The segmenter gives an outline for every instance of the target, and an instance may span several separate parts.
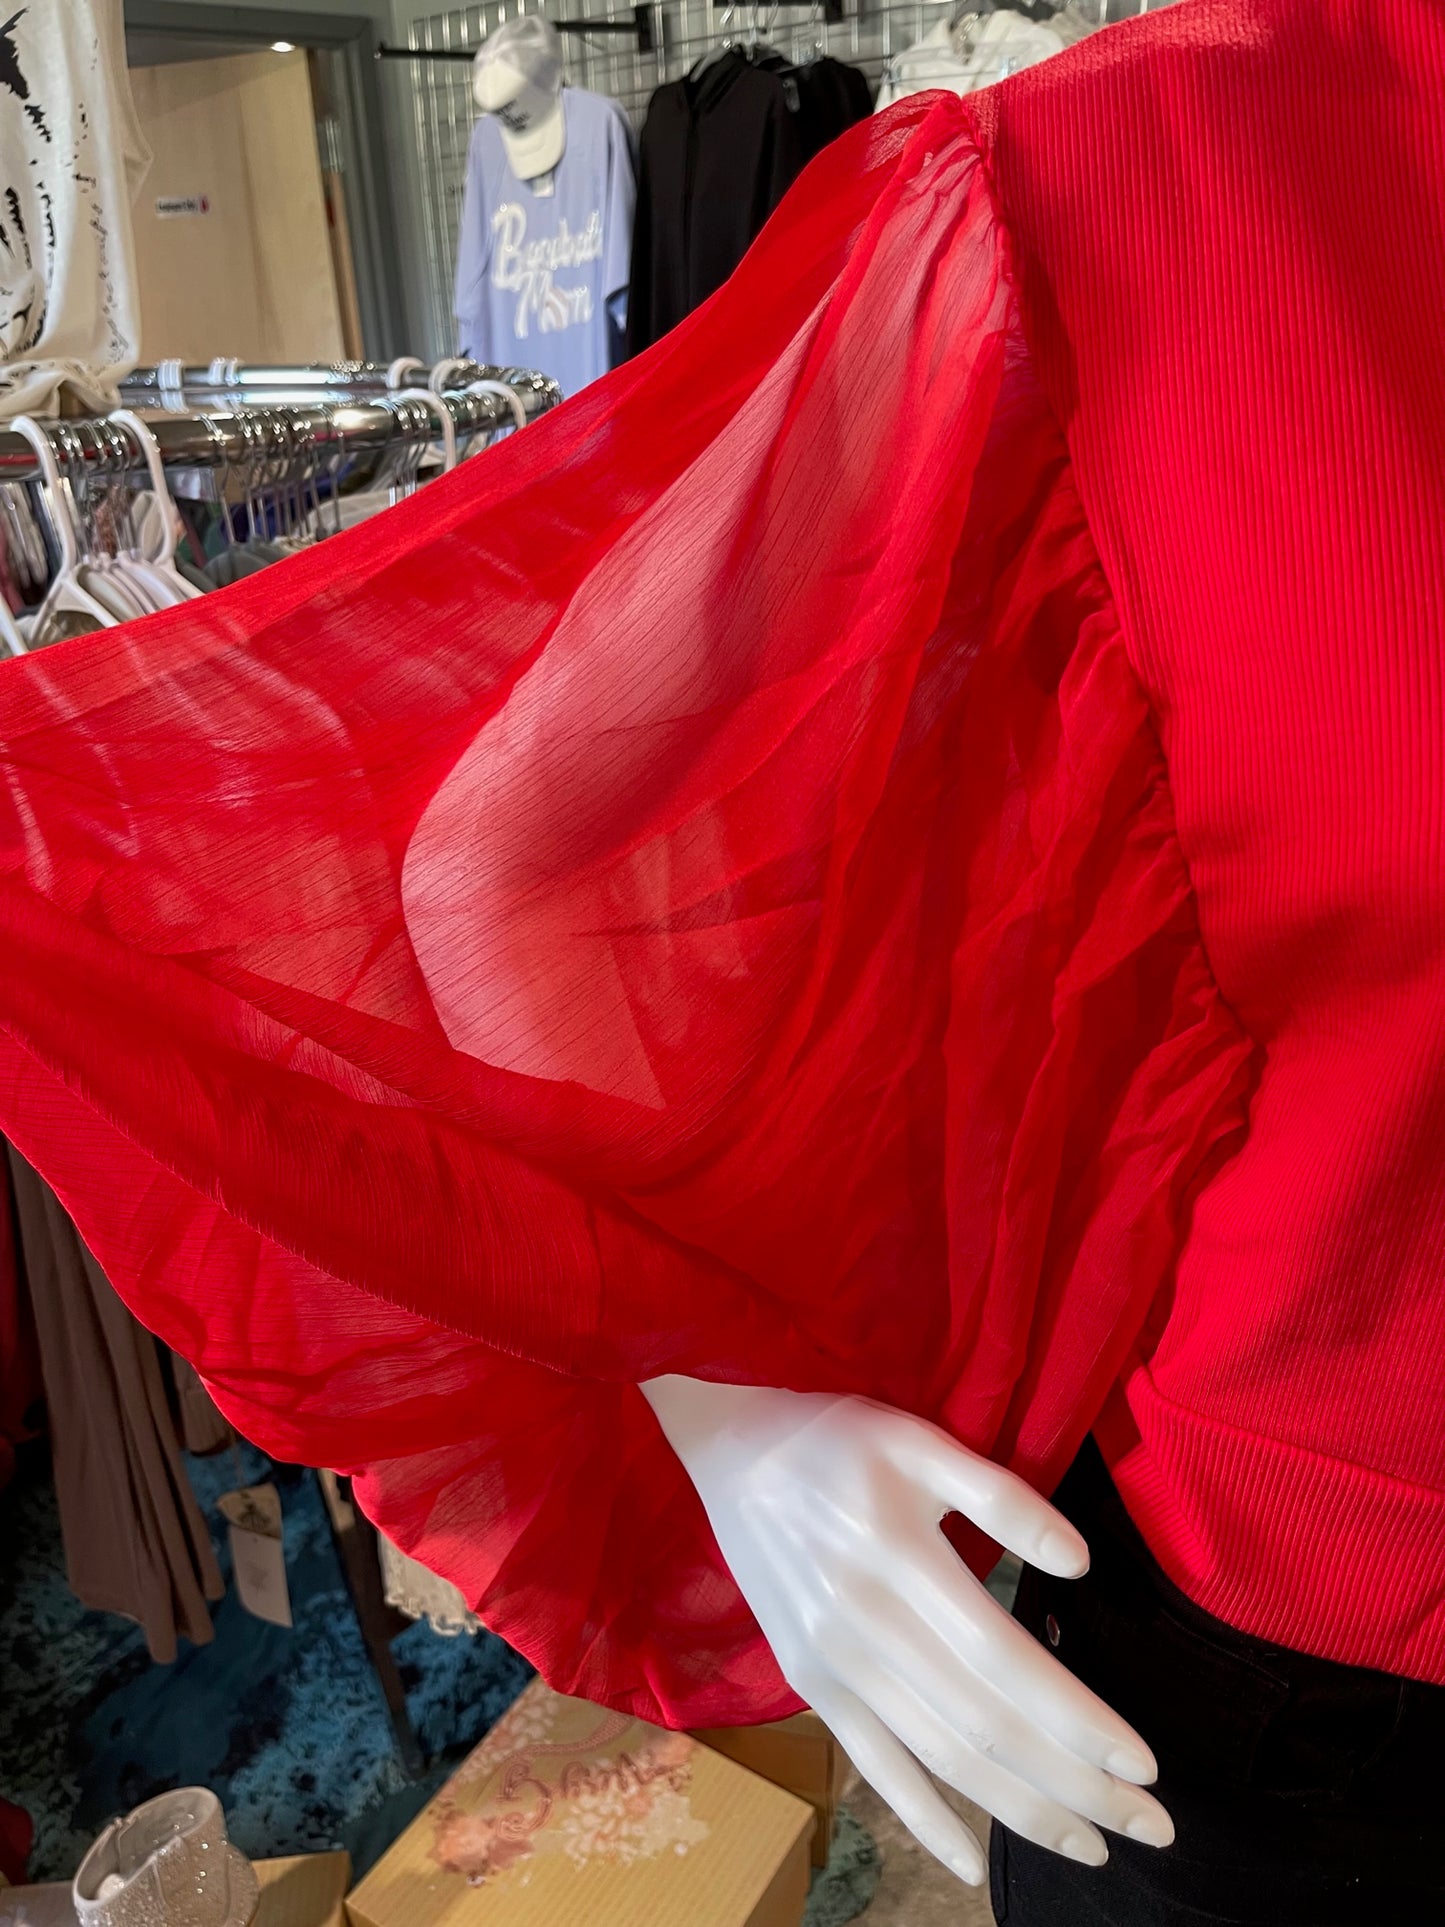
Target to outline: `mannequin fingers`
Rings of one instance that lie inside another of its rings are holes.
[[[1007,1693],[959,1662],[949,1646],[920,1618],[877,1634],[855,1675],[892,1676],[932,1713],[941,1727],[1069,1811],[1147,1844],[1162,1846],[1171,1843],[1175,1832],[1167,1811],[1150,1794],[1070,1751],[1020,1709]]]
[[[875,1712],[848,1689],[832,1684],[812,1703],[860,1773],[923,1846],[967,1884],[980,1886],[987,1877],[987,1858],[978,1839],[941,1796],[912,1755]]]
[[[1158,1768],[1150,1748],[1128,1723],[1070,1672],[982,1589],[941,1539],[935,1555],[931,1550],[912,1600],[920,1615],[960,1657],[991,1682],[1042,1729],[1083,1760],[1137,1786],[1154,1782]]]
[[[1068,1806],[1058,1802],[949,1730],[931,1707],[909,1690],[902,1690],[894,1702],[896,1736],[937,1775],[978,1804],[1010,1830],[1044,1848],[1086,1865],[1102,1865],[1108,1858],[1108,1845],[1097,1829]]]
[[[1170,1845],[1175,1838],[1175,1828],[1167,1809],[1145,1790],[1086,1762],[1046,1734],[1006,1719],[1001,1721],[997,1746],[991,1758],[1065,1807],[1107,1829],[1158,1849]]]
[[[1073,1525],[1022,1478],[971,1453],[931,1426],[924,1451],[929,1490],[950,1509],[959,1511],[1001,1545],[1025,1561],[1062,1578],[1080,1577],[1089,1567],[1088,1543]]]

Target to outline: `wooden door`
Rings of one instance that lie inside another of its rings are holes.
[[[192,364],[225,355],[262,363],[332,361],[346,353],[343,309],[321,170],[306,55],[299,50],[282,56],[271,51],[139,68],[131,76],[138,115],[155,157],[134,212],[142,313],[141,359],[150,364],[172,355]]]

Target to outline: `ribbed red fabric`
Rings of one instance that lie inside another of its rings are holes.
[[[1351,150],[1437,139],[1402,0],[1365,68],[1338,53],[1352,9],[1308,6],[1321,47],[1306,71],[1280,6],[1180,7],[1143,31],[1112,34],[978,104],[910,102],[843,140],[808,173],[729,287],[656,350],[386,519],[201,604],[0,668],[0,1121],[58,1190],[129,1303],[208,1376],[228,1414],[271,1449],[356,1471],[374,1516],[566,1688],[681,1723],[768,1717],[794,1705],[634,1381],[661,1371],[867,1394],[935,1417],[1047,1487],[1095,1421],[1155,1548],[1197,1598],[1312,1650],[1441,1678],[1441,1458],[1439,1053],[1427,1048],[1445,974],[1438,853],[1438,520],[1427,525],[1440,372],[1395,365],[1407,205],[1327,246],[1269,198],[1282,144],[1255,123],[1312,124],[1325,71],[1357,116]],[[1313,365],[1274,317],[1288,290],[1317,317]],[[1397,380],[1435,425],[1385,407]],[[1365,132],[1361,88],[1392,103]]]
[[[1023,291],[1026,330],[1069,444],[1091,527],[1161,733],[1207,954],[1223,993],[1260,1050],[1247,1145],[1198,1199],[1172,1290],[1101,1434],[1130,1510],[1164,1565],[1197,1602],[1244,1630],[1322,1655],[1438,1681],[1445,1677],[1445,358],[1445,10],[1424,0],[1189,0],[988,95],[978,115]]]

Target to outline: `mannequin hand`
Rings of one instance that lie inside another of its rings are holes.
[[[1157,1775],[1152,1755],[1132,1729],[1040,1647],[968,1571],[938,1530],[943,1514],[955,1509],[1020,1557],[1058,1576],[1077,1577],[1088,1568],[1088,1549],[1077,1531],[1023,1481],[967,1450],[930,1424],[868,1400],[719,1385],[669,1376],[641,1386],[699,1493],[730,1571],[768,1639],[785,1679],[825,1720],[864,1777],[928,1849],[972,1885],[986,1878],[984,1850],[923,1773],[920,1763],[1023,1837],[1088,1864],[1103,1863],[1108,1850],[1094,1823],[1161,1847],[1174,1837],[1168,1814],[1140,1785]]]

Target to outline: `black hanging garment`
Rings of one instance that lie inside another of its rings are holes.
[[[871,111],[870,89],[861,71],[827,58],[796,66],[764,48],[751,56],[732,49],[653,93],[642,133],[628,313],[627,348],[632,355],[656,341],[725,282],[805,164],[834,138]]]
[[[829,57],[822,57],[792,70],[798,78],[802,92],[802,107],[809,160],[849,127],[871,115],[874,105],[873,91],[866,76],[859,68]]]

